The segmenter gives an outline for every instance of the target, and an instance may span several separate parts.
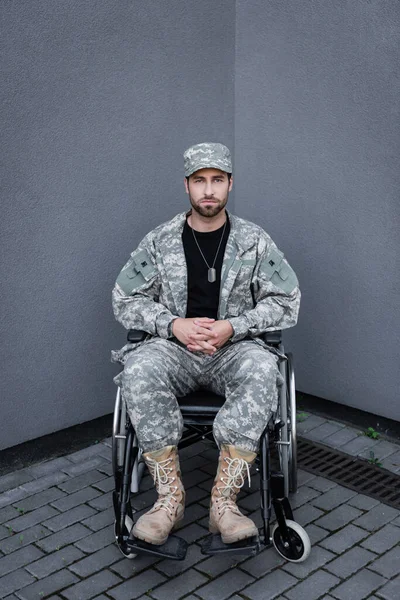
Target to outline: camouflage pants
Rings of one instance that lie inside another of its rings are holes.
[[[277,366],[277,357],[253,341],[247,340],[228,345],[217,351],[214,356],[190,352],[182,345],[173,341],[155,338],[133,351],[126,362],[122,376],[122,392],[129,416],[137,434],[139,443],[144,452],[154,451],[168,445],[177,445],[182,435],[183,419],[176,398],[202,387],[226,397],[226,401],[216,416],[213,425],[213,434],[218,445],[224,443],[236,445],[251,451],[257,451],[261,435],[273,411],[277,409],[278,387],[283,382]]]

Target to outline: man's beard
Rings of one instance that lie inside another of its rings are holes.
[[[202,216],[207,218],[211,218],[216,216],[223,210],[227,203],[229,192],[224,200],[220,200],[216,198],[211,199],[218,202],[218,204],[208,205],[199,204],[195,204],[190,194],[189,195],[190,202],[193,210]],[[202,202],[206,199],[204,198],[199,202]]]

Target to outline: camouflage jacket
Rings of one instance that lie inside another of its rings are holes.
[[[300,292],[296,275],[269,235],[261,227],[229,213],[231,228],[225,251],[222,268],[218,319],[228,319],[234,330],[232,343],[248,337],[255,338],[268,331],[287,328],[296,325],[300,301]],[[138,329],[166,339],[171,337],[171,324],[175,317],[185,317],[187,304],[187,270],[182,239],[182,233],[187,213],[180,213],[171,220],[162,224],[146,235],[119,274],[112,295],[113,308],[116,319],[127,329]],[[132,346],[128,344],[118,353],[114,353],[114,360],[122,360],[124,355]]]

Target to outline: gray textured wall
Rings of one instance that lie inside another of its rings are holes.
[[[326,2],[307,0],[252,0],[237,0],[235,91],[236,203],[238,212],[261,223],[270,233],[296,268],[303,292],[302,312],[299,325],[285,337],[296,354],[297,389],[394,419],[400,419],[399,390],[400,207],[399,198],[400,170],[399,72],[400,8],[397,0],[361,0]]]
[[[111,380],[116,368],[109,363],[110,349],[123,345],[124,333],[111,314],[110,296],[115,277],[142,235],[158,223],[186,208],[187,198],[183,186],[183,150],[191,144],[210,139],[221,140],[233,147],[234,13],[230,0],[218,1],[224,18],[214,18],[214,1],[103,1],[22,0],[1,3],[1,37],[3,45],[1,117],[5,125],[2,137],[2,204],[1,237],[2,264],[1,341],[2,352],[0,449],[112,412],[115,387]]]

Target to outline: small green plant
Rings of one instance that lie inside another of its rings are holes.
[[[23,508],[16,507],[17,510],[22,516],[25,512]]]
[[[305,421],[305,420],[308,416],[308,414],[304,412],[297,412],[297,414],[296,419],[298,423]]]
[[[13,526],[8,526],[7,528],[10,535],[14,535],[15,532],[14,531],[12,527]]]
[[[20,544],[24,543],[23,542],[24,536],[22,534],[19,536]]]
[[[375,465],[379,467],[382,467],[382,464],[376,456],[375,458],[375,455],[373,451],[371,449],[369,453],[370,457],[368,460],[369,463]]]
[[[379,439],[380,435],[379,434],[373,427],[368,427],[366,431],[365,430],[364,435],[373,439]]]

